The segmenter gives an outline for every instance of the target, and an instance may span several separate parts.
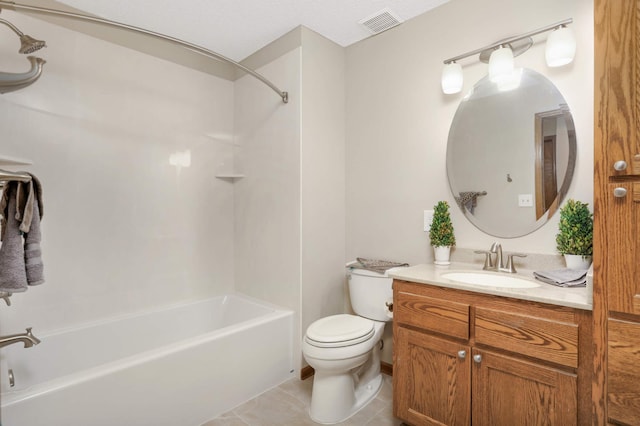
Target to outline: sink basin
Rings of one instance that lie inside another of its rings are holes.
[[[536,282],[504,274],[476,272],[449,272],[441,275],[441,277],[457,282],[475,285],[508,288],[534,288],[540,286]]]

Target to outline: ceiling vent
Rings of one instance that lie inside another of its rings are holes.
[[[373,34],[378,34],[398,25],[403,22],[398,16],[389,9],[385,8],[371,16],[357,22],[366,28]]]

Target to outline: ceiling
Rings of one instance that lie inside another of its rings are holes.
[[[171,0],[57,0],[59,2],[93,15],[168,35],[207,48],[237,61],[241,60],[298,26],[303,25],[342,46],[347,46],[373,35],[371,31],[357,22],[387,9],[403,22],[449,1],[445,0]]]

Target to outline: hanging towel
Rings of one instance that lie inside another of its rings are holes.
[[[355,267],[375,272],[382,274],[385,274],[387,270],[396,267],[405,267],[410,265],[407,263],[401,263],[382,260],[377,260],[361,258],[357,258],[357,264],[353,265]]]
[[[3,241],[0,247],[0,291],[13,293],[18,292],[23,292],[27,290],[27,280],[24,254],[23,241],[18,221],[15,219],[16,209],[16,198],[17,182],[9,182],[5,187],[3,193],[3,201],[5,193],[7,194],[6,209],[2,209],[3,217]]]
[[[29,231],[25,234],[24,257],[27,282],[29,286],[38,285],[44,283],[44,270],[40,245],[41,239],[41,233],[40,226],[41,216],[39,212],[39,203],[35,202],[31,211],[32,218]]]
[[[20,223],[20,230],[25,233],[28,233],[34,216],[34,205],[37,204],[39,211],[39,218],[42,219],[43,215],[42,188],[40,182],[37,177],[30,173],[22,172],[31,175],[31,180],[28,182],[18,182],[16,201],[17,205],[16,218]]]

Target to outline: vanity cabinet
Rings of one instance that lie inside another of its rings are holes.
[[[570,425],[586,424],[590,418],[591,314],[587,311],[410,282],[394,280],[394,415],[413,425]]]
[[[594,62],[595,66],[594,81],[594,294],[594,353],[593,424],[638,424],[640,420],[640,374],[637,369],[640,362],[640,265],[637,258],[640,251],[640,83],[640,0],[595,0],[594,5]]]

